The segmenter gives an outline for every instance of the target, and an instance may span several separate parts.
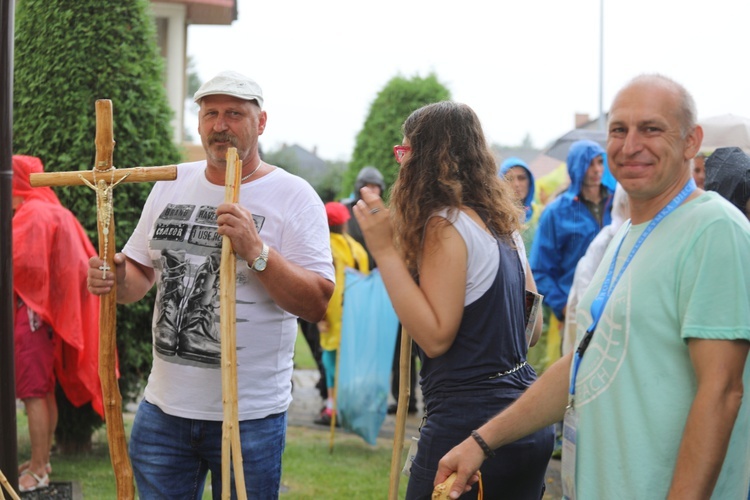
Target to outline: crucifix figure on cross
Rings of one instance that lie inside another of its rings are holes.
[[[104,243],[105,247],[103,253],[106,256],[108,252],[109,229],[113,214],[113,195],[112,191],[114,187],[126,179],[131,174],[128,174],[116,181],[112,178],[109,183],[103,179],[96,180],[96,169],[93,170],[94,184],[79,173],[79,178],[88,186],[97,193],[97,217],[98,223],[102,228],[102,232],[104,236]],[[106,260],[99,269],[102,270],[102,274],[103,280],[106,276],[106,271],[111,269]],[[115,167],[110,167],[110,171],[114,177]]]
[[[104,274],[113,267],[115,241],[113,232],[109,228],[114,227],[113,188],[122,182],[151,182],[159,180],[174,180],[177,176],[177,166],[141,167],[116,169],[113,164],[113,154],[115,143],[113,136],[112,104],[110,100],[96,100],[96,156],[94,168],[90,171],[56,172],[30,175],[30,182],[33,187],[50,186],[87,185],[97,193],[97,215],[100,257],[104,262],[100,268]],[[131,499],[135,497],[132,470],[128,455],[122,415],[122,400],[116,378],[116,289],[114,288],[100,299],[100,317],[99,374],[102,386],[104,408],[111,461],[115,475],[118,499]],[[110,179],[101,178],[106,174]]]

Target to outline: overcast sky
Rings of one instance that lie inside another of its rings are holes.
[[[222,70],[233,69],[256,79],[263,89],[269,122],[260,144],[268,152],[285,143],[299,145],[328,160],[348,160],[373,100],[393,76],[426,76],[432,71],[451,92],[454,100],[468,104],[478,113],[490,142],[518,146],[528,133],[536,147],[542,147],[573,127],[575,113],[599,114],[600,0],[523,0],[511,1],[465,0],[386,0],[375,2],[336,0],[238,0],[238,19],[230,26],[190,26],[188,51],[203,82]],[[644,72],[660,72],[684,84],[697,100],[699,118],[729,113],[750,117],[750,0],[609,0],[604,5],[603,110],[607,111],[616,91],[632,77]]]

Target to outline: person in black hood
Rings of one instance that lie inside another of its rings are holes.
[[[705,188],[718,193],[733,204],[750,219],[750,156],[737,147],[727,147],[717,149],[711,154],[705,164],[706,174]]]
[[[344,203],[350,213],[350,217],[348,228],[349,234],[367,250],[370,266],[372,270],[376,265],[365,243],[359,224],[353,214],[353,206],[361,199],[360,191],[364,186],[374,190],[379,189],[379,196],[382,196],[385,191],[385,184],[383,175],[378,169],[372,166],[365,166],[359,172],[355,180],[354,193],[353,199]]]

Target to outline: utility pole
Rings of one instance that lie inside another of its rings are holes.
[[[603,108],[603,84],[604,42],[604,0],[600,0],[600,28],[599,51],[599,115],[598,124],[600,130],[605,130],[606,126]]]
[[[13,66],[14,16],[14,0],[0,0],[0,89],[0,336],[0,444],[0,470],[4,471],[12,488],[18,491],[17,456],[17,430],[15,396],[15,366],[14,353],[12,235],[12,178]]]

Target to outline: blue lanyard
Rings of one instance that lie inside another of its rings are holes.
[[[608,271],[598,294],[591,305],[592,322],[574,355],[573,362],[573,373],[571,379],[569,393],[572,398],[575,394],[575,383],[583,356],[589,345],[602,314],[605,306],[622,275],[645,240],[660,222],[677,208],[696,188],[695,181],[691,178],[681,191],[654,217],[636,242],[625,261],[617,276],[612,280],[617,259],[620,249],[627,235],[627,230],[618,245],[609,267]]]

